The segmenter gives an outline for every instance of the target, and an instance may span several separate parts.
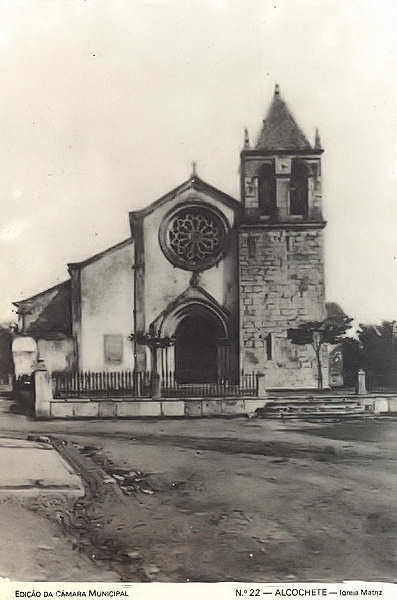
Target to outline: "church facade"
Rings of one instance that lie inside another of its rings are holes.
[[[293,346],[287,336],[288,329],[301,322],[324,319],[326,315],[324,279],[322,198],[321,191],[321,146],[318,132],[312,145],[298,126],[277,88],[256,143],[251,147],[247,131],[240,159],[241,197],[239,201],[201,180],[194,170],[188,180],[144,209],[129,213],[131,237],[115,246],[84,261],[68,265],[70,279],[35,296],[14,303],[19,315],[19,329],[14,341],[15,366],[33,362],[39,354],[51,372],[73,370],[108,371],[127,370],[172,372],[179,383],[204,383],[224,379],[238,381],[239,371],[264,373],[267,388],[315,388],[317,384],[316,360],[311,346]],[[32,342],[36,345],[36,357],[32,351]],[[159,340],[156,348],[149,340]],[[327,381],[326,365],[323,380]]]

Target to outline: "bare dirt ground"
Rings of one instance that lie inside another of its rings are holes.
[[[35,501],[14,497],[0,498],[0,577],[8,578],[14,581],[118,581],[118,574],[96,566],[86,554],[76,551],[71,538],[65,534],[60,523],[56,521],[56,513],[65,506],[65,498],[56,497],[50,498],[41,498],[39,502],[42,507],[50,505],[53,518],[47,518],[43,509],[43,514],[38,513]]]
[[[31,579],[31,571],[24,566],[41,562],[33,580],[160,581],[333,581],[355,579],[370,581],[397,581],[397,422],[390,419],[332,423],[310,423],[236,419],[145,421],[37,422],[4,416],[1,427],[2,435],[25,435],[35,431],[66,441],[76,468],[86,477],[87,497],[73,506],[61,498],[37,502],[28,506],[15,500],[0,503],[1,537],[14,535],[2,510],[24,511],[24,528],[15,537],[23,549],[18,566],[12,569],[13,558],[0,553],[0,574],[20,579]],[[144,473],[137,485],[123,491],[114,475],[123,470]],[[38,545],[38,522],[42,531],[41,544],[55,549],[29,555],[29,549]]]

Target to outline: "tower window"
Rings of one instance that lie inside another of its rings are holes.
[[[273,350],[273,344],[272,335],[270,332],[266,337],[265,341],[266,345],[266,354],[267,360],[272,360]]]
[[[276,207],[276,181],[273,164],[263,164],[258,172],[259,186],[259,202],[260,214],[270,216],[274,214]]]
[[[294,160],[292,168],[290,188],[290,215],[297,215],[306,216],[308,212],[308,167],[302,160]]]
[[[245,204],[247,208],[258,208],[258,177],[245,177],[244,186],[245,184]]]

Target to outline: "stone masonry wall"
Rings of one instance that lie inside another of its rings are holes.
[[[293,346],[287,338],[287,329],[309,320],[319,320],[325,318],[324,281],[322,231],[318,229],[292,229],[268,230],[256,228],[240,231],[239,239],[240,261],[240,344],[241,366],[245,371],[261,371],[265,373],[265,384],[267,388],[312,388],[317,386],[317,368],[313,349],[309,346]],[[328,381],[327,349],[323,347],[323,366],[324,386]]]

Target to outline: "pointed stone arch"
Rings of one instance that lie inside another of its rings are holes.
[[[176,376],[182,383],[211,381],[218,377],[234,377],[236,361],[231,316],[216,300],[200,287],[190,288],[173,301],[152,323],[150,329],[153,334],[159,337],[175,337],[175,347],[161,350],[158,362],[162,369],[175,371]],[[189,345],[189,334],[191,341]]]

